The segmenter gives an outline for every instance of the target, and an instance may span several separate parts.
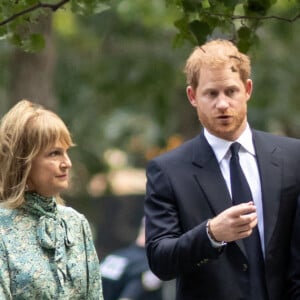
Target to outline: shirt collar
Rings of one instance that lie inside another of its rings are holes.
[[[255,150],[252,138],[252,133],[248,123],[247,124],[246,128],[244,131],[236,141],[231,141],[225,140],[215,136],[208,132],[206,128],[204,128],[204,135],[212,148],[219,163],[225,156],[228,152],[230,145],[234,142],[238,142],[242,145],[241,149],[243,152],[243,150],[249,153],[254,156],[255,156]]]

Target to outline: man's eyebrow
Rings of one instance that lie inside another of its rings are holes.
[[[241,61],[240,57],[239,57],[235,55],[229,55],[229,58],[237,59],[237,60]]]

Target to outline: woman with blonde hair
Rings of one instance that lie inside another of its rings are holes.
[[[69,187],[70,168],[72,164],[68,154],[68,149],[74,145],[69,131],[64,123],[55,113],[29,101],[21,100],[1,119],[0,130],[0,267],[0,299],[63,299],[103,299],[98,257],[93,242],[89,224],[85,217],[70,207],[64,206],[59,194]]]

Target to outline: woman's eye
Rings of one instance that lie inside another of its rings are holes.
[[[61,153],[57,150],[50,152],[50,156],[56,156],[60,154]]]

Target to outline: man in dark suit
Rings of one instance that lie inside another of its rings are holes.
[[[290,252],[290,242],[300,186],[300,140],[277,136],[251,129],[247,120],[247,104],[252,94],[252,82],[250,78],[250,60],[230,42],[225,40],[214,40],[194,49],[186,63],[185,71],[187,78],[187,95],[190,102],[196,109],[199,119],[204,128],[200,135],[177,148],[150,161],[147,168],[147,187],[145,203],[146,227],[146,248],[150,267],[157,276],[164,280],[177,279],[177,300],[236,300],[240,299],[257,300],[282,300],[289,299],[287,292],[287,277]],[[234,185],[232,180],[236,173],[231,167],[231,145],[237,141],[239,146],[238,154],[240,166],[250,189],[250,196],[233,203]],[[258,238],[255,243],[251,242],[251,249],[255,249],[254,259],[248,243],[256,234]]]

